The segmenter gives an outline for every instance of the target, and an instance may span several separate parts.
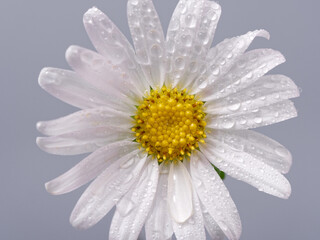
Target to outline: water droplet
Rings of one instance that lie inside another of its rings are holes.
[[[232,111],[236,111],[240,109],[241,105],[240,101],[236,99],[233,99],[229,101],[230,106],[229,104],[228,109]]]
[[[223,128],[228,129],[232,129],[230,128],[234,127],[235,123],[233,120],[229,119],[225,119],[222,124]]]
[[[256,117],[255,119],[254,117],[254,122],[258,124],[263,122],[261,121],[264,120],[260,117]]]
[[[196,17],[192,14],[188,14],[185,18],[185,22],[186,26],[190,28],[194,28],[196,25]]]
[[[217,19],[217,15],[215,10],[210,10],[207,14],[207,18],[211,20],[211,21],[215,21]]]
[[[290,157],[290,152],[288,150],[281,146],[275,148],[275,152],[278,156],[283,157],[285,158]]]
[[[151,47],[151,48],[150,52],[153,57],[161,58],[162,56],[162,49],[159,45],[155,44]]]
[[[182,57],[178,57],[177,59],[176,57],[175,63],[175,67],[180,70],[184,69],[185,66],[185,62],[183,58]]]
[[[219,67],[214,66],[214,68],[212,68],[212,73],[214,76],[218,76],[220,74],[220,70]]]

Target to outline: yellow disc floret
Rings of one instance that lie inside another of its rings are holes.
[[[206,121],[204,120],[205,114],[203,110],[203,102],[196,99],[195,95],[189,95],[185,89],[180,91],[176,88],[170,89],[165,86],[158,90],[151,89],[149,94],[145,97],[137,108],[137,112],[134,117],[135,125],[132,130],[135,134],[135,141],[141,144],[149,154],[154,156],[160,163],[164,161],[174,161],[178,160],[183,161],[183,159],[190,157],[192,151],[198,148],[198,142],[203,142],[206,137],[205,132]]]

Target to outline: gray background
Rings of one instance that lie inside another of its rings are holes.
[[[1,0],[0,7],[0,69],[1,91],[0,97],[1,121],[1,150],[0,187],[1,191],[0,204],[0,239],[52,240],[57,239],[106,239],[112,214],[110,214],[95,226],[87,231],[79,231],[72,228],[68,221],[72,209],[84,188],[62,196],[50,196],[44,189],[45,182],[61,174],[80,160],[83,156],[69,157],[53,156],[40,151],[35,144],[35,138],[39,135],[35,128],[36,121],[53,119],[73,112],[75,109],[50,96],[37,85],[37,78],[41,68],[48,66],[68,68],[64,58],[64,51],[71,43],[93,49],[82,25],[82,14],[89,8],[95,5],[108,14],[128,37],[129,33],[126,18],[126,0],[57,0],[53,1],[45,0]],[[287,176],[292,185],[293,191],[289,200],[282,200],[260,192],[246,184],[227,177],[225,182],[239,210],[243,225],[242,239],[252,240],[277,239],[319,239],[320,233],[319,182],[319,110],[319,79],[320,35],[319,0],[270,0],[266,1],[248,0],[221,0],[222,15],[214,43],[218,42],[227,37],[243,34],[249,30],[264,28],[271,32],[271,41],[259,39],[254,42],[253,47],[266,47],[280,50],[287,57],[287,62],[273,71],[291,76],[302,90],[302,96],[295,101],[299,114],[298,118],[258,130],[280,142],[290,149],[294,157],[293,167]],[[165,30],[178,0],[154,0]]]

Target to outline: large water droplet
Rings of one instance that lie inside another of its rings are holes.
[[[281,157],[287,158],[290,157],[290,152],[288,150],[281,146],[275,148],[275,153]]]
[[[188,14],[185,18],[185,22],[186,26],[190,28],[194,28],[196,25],[196,17],[192,14]]]
[[[180,70],[184,69],[185,66],[185,62],[183,58],[182,57],[178,57],[177,59],[176,57],[175,63],[175,67]]]

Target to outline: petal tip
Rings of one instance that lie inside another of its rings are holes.
[[[40,87],[45,88],[45,86],[47,83],[46,78],[47,80],[47,75],[49,74],[50,70],[50,68],[48,67],[44,67],[46,68],[43,68],[40,72],[38,79],[38,83]]]
[[[259,30],[259,32],[257,36],[259,36],[265,38],[265,39],[270,40],[270,33],[264,29],[260,29],[262,30]]]
[[[52,185],[53,185],[52,182],[53,181],[50,181],[45,183],[45,188],[48,193],[54,195],[58,195],[58,193],[54,191],[54,189]]]

